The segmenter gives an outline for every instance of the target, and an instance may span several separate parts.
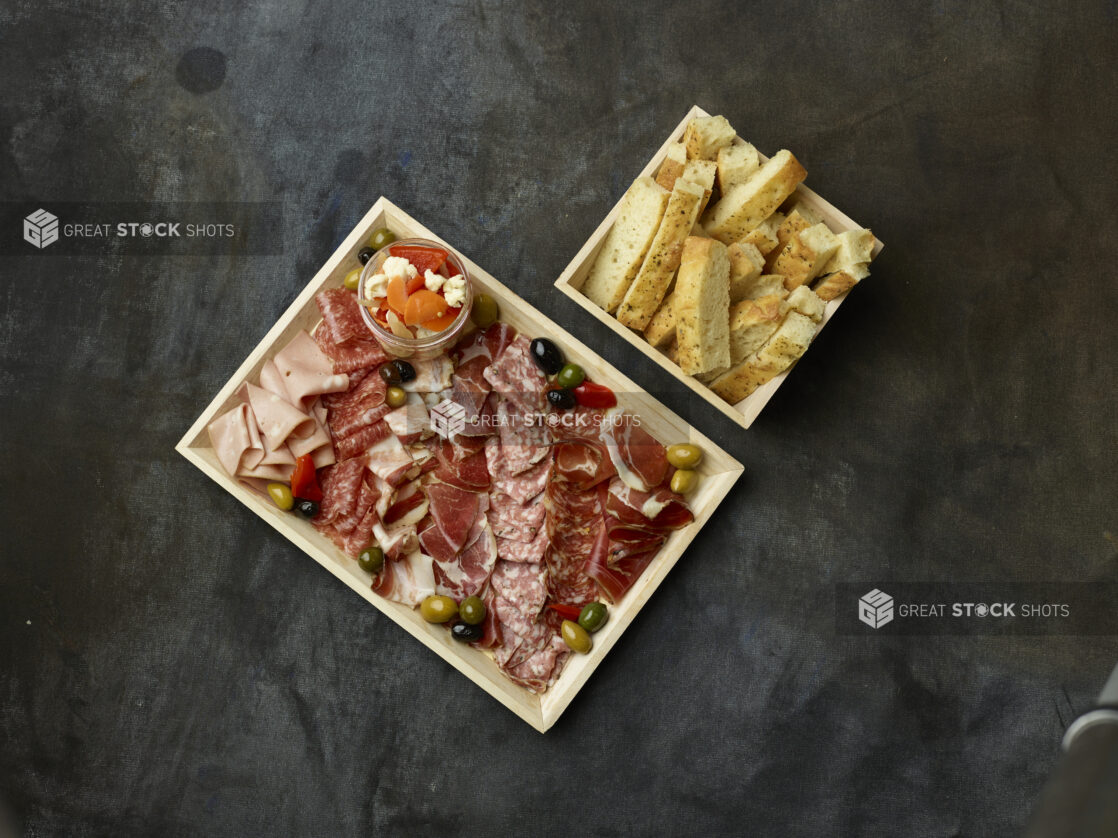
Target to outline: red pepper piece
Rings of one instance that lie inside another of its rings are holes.
[[[574,388],[573,392],[578,403],[584,406],[594,408],[610,408],[617,405],[617,397],[610,388],[587,381]]]
[[[447,251],[440,249],[410,245],[391,245],[388,250],[391,256],[406,258],[417,270],[420,277],[425,276],[426,269],[437,273],[449,256]]]
[[[548,607],[560,614],[564,618],[577,622],[582,610],[580,607],[558,603],[548,603]]]
[[[291,481],[291,490],[294,497],[301,499],[315,501],[322,501],[323,493],[317,482],[315,466],[311,454],[306,454],[297,458]]]

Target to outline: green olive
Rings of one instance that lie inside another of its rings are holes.
[[[355,268],[347,273],[344,279],[344,287],[351,290],[357,290],[359,286],[362,272],[362,268]]]
[[[593,643],[589,633],[581,626],[577,623],[569,620],[564,620],[561,628],[562,638],[568,647],[576,652],[583,653],[589,652],[592,647]]]
[[[383,567],[385,559],[383,549],[377,545],[374,544],[361,551],[358,558],[358,563],[362,570],[374,575],[380,572]]]
[[[392,386],[387,389],[385,399],[387,403],[390,407],[397,408],[402,406],[407,402],[408,394],[405,390],[397,386]]]
[[[471,311],[471,318],[477,327],[483,329],[487,328],[499,319],[499,309],[497,303],[490,295],[483,293],[474,295]]]
[[[387,228],[379,228],[372,233],[367,244],[375,250],[379,250],[397,240],[397,236]]]
[[[559,371],[556,377],[556,382],[560,388],[573,389],[583,383],[585,379],[585,374],[582,368],[578,364],[568,363]]]
[[[667,447],[666,454],[669,464],[679,469],[692,469],[701,463],[703,456],[702,449],[693,444],[675,444]]]
[[[593,602],[586,605],[582,610],[577,623],[588,632],[593,633],[597,631],[605,624],[608,619],[608,611],[605,605],[600,602]]]
[[[469,596],[463,600],[459,607],[459,614],[463,622],[470,625],[478,625],[484,621],[486,614],[486,608],[481,598],[474,596]]]
[[[275,482],[267,484],[267,491],[270,497],[277,507],[283,510],[287,511],[292,509],[294,505],[294,498],[289,486],[282,483]]]
[[[685,469],[679,469],[673,474],[670,485],[671,491],[681,495],[687,494],[694,490],[698,485],[700,481],[699,474],[693,470]]]
[[[439,595],[432,595],[425,598],[422,602],[420,608],[421,615],[427,622],[436,623],[444,623],[458,615],[458,605],[451,597]]]

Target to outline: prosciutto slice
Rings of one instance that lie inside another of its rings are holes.
[[[617,472],[604,445],[594,442],[580,440],[561,442],[554,446],[555,474],[557,479],[567,482],[576,491],[586,491],[613,477]]]
[[[372,588],[375,592],[389,600],[402,603],[412,607],[419,605],[425,597],[435,593],[435,583],[432,560],[416,549],[395,561],[386,561],[381,571],[374,577]]]
[[[668,465],[665,447],[641,426],[639,418],[625,412],[619,408],[613,408],[606,412],[600,431],[600,440],[605,446],[620,478],[631,488],[641,491],[647,491],[661,484],[667,475]]]
[[[466,544],[466,539],[478,518],[480,508],[479,495],[448,484],[435,482],[428,486],[427,493],[432,518],[446,542],[455,554]]]
[[[461,552],[451,561],[435,561],[434,570],[436,581],[436,588],[439,593],[459,599],[478,594],[483,590],[497,561],[497,554],[495,540],[484,516],[479,516]]]

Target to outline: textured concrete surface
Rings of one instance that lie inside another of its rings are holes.
[[[955,579],[1112,579],[1118,566],[1115,477],[1118,260],[1114,3],[885,3],[229,3],[70,3],[17,1],[0,7],[0,198],[9,201],[283,200],[274,254],[260,257],[4,256],[0,332],[4,501],[0,509],[0,793],[27,835],[339,835],[666,834],[1015,836],[1053,764],[1062,727],[1091,701],[1118,656],[1118,638],[835,637],[832,588],[839,582]],[[384,193],[678,407],[689,397],[554,290],[551,283],[683,113],[694,103],[724,114],[764,152],[791,147],[809,169],[809,184],[887,241],[883,256],[748,434],[706,408],[690,415],[747,465],[747,475],[557,726],[541,737],[394,626],[177,456],[174,442],[377,196]]]

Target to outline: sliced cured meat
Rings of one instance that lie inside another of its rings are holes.
[[[396,561],[401,557],[419,548],[415,525],[398,523],[388,528],[378,521],[373,526],[373,533],[378,544],[384,552],[386,561]]]
[[[414,393],[409,395],[407,402],[398,408],[390,410],[384,417],[392,431],[405,445],[409,445],[419,440],[425,433],[429,433],[430,427],[429,416],[426,406],[421,397]]]
[[[528,341],[524,336],[518,336],[504,350],[496,360],[485,369],[483,374],[494,390],[513,403],[520,411],[528,413],[542,411],[545,405],[546,378],[531,356]]]
[[[379,520],[375,510],[375,504],[378,497],[378,491],[369,485],[367,481],[362,481],[356,500],[350,510],[344,515],[339,515],[333,522],[334,529],[341,535],[349,535],[358,526],[368,513],[372,510],[374,520]]]
[[[209,438],[216,455],[224,468],[231,476],[235,476],[243,467],[249,469],[258,465],[264,455],[264,449],[255,418],[248,404],[242,402],[210,423],[208,427]]]
[[[312,336],[321,349],[332,361],[334,372],[340,374],[351,374],[380,365],[387,360],[387,355],[374,339],[354,340],[341,344],[331,342],[325,329],[321,323]]]
[[[382,597],[414,607],[419,605],[425,597],[435,593],[435,583],[431,558],[416,550],[395,561],[386,561],[380,573],[374,577],[372,589]]]
[[[286,401],[290,401],[281,375],[274,361],[269,359],[262,365],[259,378],[259,384],[261,388],[271,393],[278,395]]]
[[[515,409],[510,409],[508,401],[502,401],[498,408],[498,422],[501,457],[506,475],[514,476],[526,471],[549,454],[551,438],[547,425],[542,420],[544,415],[536,413],[523,413]]]
[[[434,472],[435,478],[453,486],[472,491],[481,491],[491,485],[486,453],[482,451],[468,455],[459,460],[455,459],[455,448],[452,443],[443,441],[437,450],[438,467]]]
[[[362,426],[356,431],[348,436],[336,440],[335,445],[336,453],[339,459],[347,459],[364,454],[387,438],[399,443],[391,434],[391,430],[385,422],[379,421],[374,424]]]
[[[504,538],[497,538],[497,548],[499,557],[510,562],[521,563],[538,563],[543,561],[546,550],[550,542],[546,530],[541,530],[531,542]]]
[[[360,403],[351,407],[330,411],[329,424],[330,429],[335,439],[342,439],[353,435],[357,432],[377,423],[388,415],[393,408],[382,402],[375,406],[364,407]]]
[[[483,637],[471,645],[476,647],[490,649],[502,644],[502,635],[494,603],[495,595],[490,587],[483,598],[486,608],[486,614],[483,623]]]
[[[582,572],[604,530],[604,505],[605,485],[601,483],[596,491],[586,492],[573,491],[570,485],[556,479],[548,483],[544,501],[547,512],[546,529],[550,542],[545,554],[545,561],[548,568],[548,586],[550,594],[555,601],[570,604],[583,604],[595,598],[597,589],[594,582]]]
[[[349,534],[345,535],[340,546],[344,553],[355,559],[360,555],[361,551],[368,547],[372,539],[374,528],[379,521],[374,504],[370,504],[366,512],[356,524]]]
[[[276,353],[272,362],[283,388],[282,392],[291,404],[306,410],[317,395],[347,391],[349,384],[348,375],[335,373],[332,361],[306,332],[301,330],[283,349]]]
[[[243,401],[247,401],[251,408],[267,449],[276,450],[291,437],[299,438],[312,436],[316,428],[314,419],[279,396],[253,384],[246,382],[237,393]]]
[[[387,424],[382,422],[373,428],[384,426],[384,436],[367,450],[367,462],[369,470],[390,485],[397,486],[407,479],[415,464],[408,450],[402,444],[388,429]],[[339,451],[342,443],[338,443]]]
[[[449,541],[442,530],[429,518],[426,525],[421,527],[418,532],[418,539],[424,552],[431,556],[437,563],[450,564],[455,560],[458,551]]]
[[[512,603],[498,593],[494,599],[494,605],[501,628],[503,643],[495,652],[495,659],[502,670],[513,668],[538,650],[549,644],[555,634],[549,626],[522,612]]]
[[[500,491],[495,491],[490,496],[489,521],[497,538],[531,543],[544,529],[545,511],[542,494],[537,496],[524,503]]]
[[[549,422],[553,422],[552,431],[555,440],[559,442],[582,440],[600,444],[601,429],[605,419],[605,410],[600,408],[594,408],[578,405],[574,409],[558,413],[554,413],[549,416]]]
[[[619,408],[612,408],[606,412],[605,420],[601,426],[600,439],[605,444],[619,477],[631,488],[641,491],[647,491],[661,484],[666,476],[668,468],[665,447],[640,425],[639,418],[625,412]]]
[[[614,603],[620,600],[638,579],[658,552],[659,546],[610,563],[607,556],[610,551],[595,552],[584,568],[585,573],[597,583],[606,597]]]
[[[553,636],[549,643],[534,652],[520,663],[505,670],[507,677],[534,693],[542,692],[556,680],[570,654],[569,650],[561,638]]]
[[[382,517],[386,525],[391,525],[399,521],[407,523],[415,523],[422,519],[428,512],[428,502],[425,494],[419,486],[417,481],[412,481],[401,488],[391,505],[385,511]]]
[[[526,472],[516,475],[508,475],[503,459],[499,442],[496,438],[490,438],[486,444],[485,453],[494,488],[523,503],[539,494],[547,483],[551,465],[550,455],[533,466]]]
[[[515,328],[498,320],[484,331],[475,331],[460,340],[453,351],[459,355],[459,365],[469,362],[472,358],[480,356],[486,358],[488,363],[492,363],[517,336]]]
[[[328,341],[333,344],[340,344],[369,339],[371,335],[362,318],[356,294],[343,287],[321,290],[315,297],[315,301],[323,318],[321,326]]]
[[[466,425],[456,435],[456,439],[469,438],[481,438],[490,436],[497,433],[498,429],[497,411],[500,398],[496,392],[490,392],[476,416],[471,416],[468,412],[465,418]]]
[[[484,588],[497,561],[495,540],[483,516],[479,520],[476,537],[467,540],[466,545],[454,559],[448,562],[436,561],[434,565],[436,588],[439,593],[458,599],[479,594]]]
[[[430,506],[431,516],[454,553],[458,551],[466,544],[466,538],[479,516],[479,495],[445,483],[433,482],[427,486],[427,494]]]
[[[574,491],[587,491],[600,483],[613,477],[617,472],[604,446],[598,443],[578,440],[557,443],[554,447],[555,478],[570,483]]]
[[[356,373],[350,376],[351,386],[346,392],[326,395],[322,398],[323,404],[333,412],[344,410],[352,407],[360,402],[368,402],[368,406],[375,406],[383,403],[387,387],[385,380],[378,374],[371,374],[363,375]]]
[[[478,416],[491,390],[491,386],[482,373],[490,361],[483,355],[478,355],[457,367],[452,377],[452,400],[463,407],[466,412],[467,422],[472,417]]]
[[[313,521],[316,526],[324,526],[332,523],[340,518],[344,519],[352,514],[365,483],[364,476],[366,467],[365,458],[355,458],[348,460],[344,460],[319,472],[318,476],[324,499],[320,503],[320,511]]]
[[[524,563],[512,562],[502,559],[497,562],[490,579],[491,588],[506,600],[516,606],[520,613],[535,620],[543,609],[547,597],[546,578],[546,567],[541,563]]]
[[[624,484],[618,477],[610,481],[606,507],[611,537],[617,538],[616,529],[625,528],[661,532],[682,528],[694,520],[693,514],[681,497],[665,487],[659,487],[651,492],[637,491]]]
[[[445,390],[451,386],[452,374],[454,370],[453,363],[444,354],[432,359],[410,361],[416,374],[415,378],[400,385],[405,391],[419,393],[436,393]]]

